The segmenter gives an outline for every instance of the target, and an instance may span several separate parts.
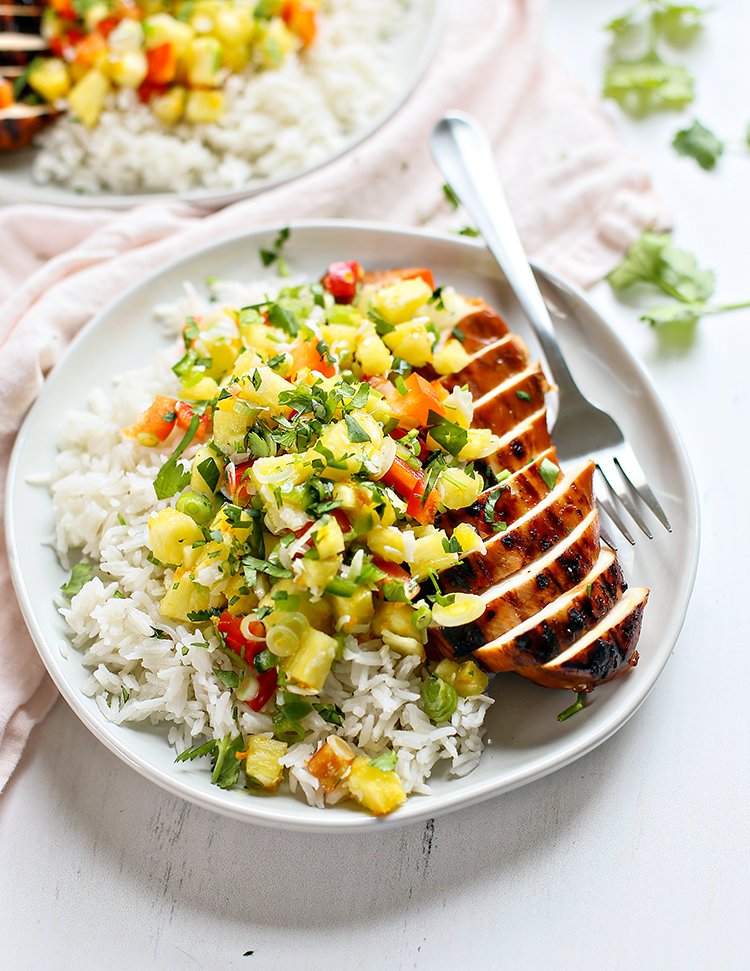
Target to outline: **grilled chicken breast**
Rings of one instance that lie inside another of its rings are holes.
[[[439,524],[450,535],[459,522],[470,523],[485,541],[484,550],[474,550],[440,575],[442,593],[474,593],[486,604],[483,615],[469,624],[429,629],[428,652],[433,658],[472,656],[488,672],[514,671],[542,686],[587,691],[624,673],[637,662],[636,646],[648,593],[643,587],[628,591],[615,552],[600,546],[599,523],[593,491],[594,464],[589,461],[559,476],[552,490],[541,473],[543,462],[558,464],[547,426],[545,396],[550,388],[539,365],[531,362],[524,342],[511,332],[493,310],[476,302],[457,326],[471,359],[460,372],[440,378],[445,388],[466,387],[474,400],[474,426],[491,428],[500,440],[495,453],[474,463],[488,486],[469,509],[443,512]]]

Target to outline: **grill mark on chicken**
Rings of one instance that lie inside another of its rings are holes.
[[[512,376],[493,390],[475,402],[474,409],[473,425],[477,427],[490,428],[493,433],[499,436],[505,435],[526,419],[544,407],[544,395],[550,388],[537,362],[518,374]]]
[[[478,550],[470,552],[456,566],[441,572],[440,583],[443,592],[476,592],[501,581],[511,574],[520,570],[549,550],[579,524],[593,508],[593,481],[594,463],[590,462],[565,476],[548,495],[532,507],[505,533],[496,533],[487,541],[484,554]],[[486,527],[484,517],[480,515],[479,520]]]
[[[551,448],[538,457],[533,463],[481,493],[474,503],[462,509],[445,511],[435,523],[450,534],[458,523],[468,523],[484,538],[496,536],[496,532],[493,528],[493,524],[504,523],[509,526],[525,515],[551,492],[541,475],[540,467],[545,458],[557,465],[556,452]],[[486,521],[485,510],[487,502],[495,501],[490,522]]]
[[[593,509],[578,527],[539,560],[501,583],[480,592],[487,607],[481,617],[471,623],[454,627],[433,628],[429,629],[429,638],[437,642],[433,649],[436,654],[446,656],[450,650],[457,655],[470,653],[510,630],[552,602],[562,593],[577,585],[591,569],[599,551],[599,521],[597,509]]]
[[[590,630],[564,652],[545,664],[520,669],[519,673],[543,687],[569,688],[575,691],[588,691],[619,676],[637,663],[638,656],[635,650],[642,626],[642,616],[650,592],[645,588],[634,588],[625,594],[594,628]]]
[[[466,386],[474,399],[480,398],[490,392],[512,375],[523,371],[529,366],[529,351],[522,339],[514,334],[508,334],[500,340],[485,347],[473,357],[465,367],[458,372],[444,376],[440,381],[449,393],[456,387]]]
[[[517,670],[547,663],[571,646],[579,638],[590,630],[610,611],[625,590],[621,567],[613,551],[602,548],[593,570],[578,584],[533,617],[477,650],[473,656],[486,670],[494,672]]]
[[[480,471],[488,485],[497,484],[497,476],[504,471],[517,472],[552,446],[546,419],[546,409],[542,408],[502,437],[495,453],[475,463],[475,469]]]

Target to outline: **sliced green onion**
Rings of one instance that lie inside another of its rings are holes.
[[[209,521],[213,514],[214,508],[213,502],[206,496],[199,493],[189,492],[180,496],[176,503],[176,510],[187,515],[195,522],[199,525],[203,525]]]
[[[457,693],[453,687],[432,673],[424,683],[421,690],[425,713],[436,723],[449,720],[456,710],[457,706]]]

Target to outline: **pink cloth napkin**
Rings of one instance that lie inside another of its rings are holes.
[[[466,215],[452,210],[442,191],[442,179],[428,154],[427,135],[444,112],[452,107],[468,111],[483,123],[492,140],[513,213],[530,256],[584,287],[598,280],[619,261],[625,248],[650,225],[667,225],[670,218],[651,189],[645,167],[623,147],[597,103],[545,52],[540,43],[544,0],[472,0],[470,17],[463,0],[450,0],[443,36],[430,69],[403,108],[370,139],[341,159],[297,181],[209,215],[184,205],[147,204],[123,213],[21,205],[0,209],[0,473],[0,489],[4,488],[9,451],[23,415],[40,390],[46,372],[57,362],[77,329],[119,293],[161,265],[202,245],[242,231],[298,218],[349,217],[456,230],[466,224]],[[56,694],[32,644],[12,591],[4,540],[0,538],[0,593],[5,623],[0,635],[0,791],[15,767],[31,727],[50,709]]]

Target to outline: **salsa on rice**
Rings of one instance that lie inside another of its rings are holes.
[[[178,397],[160,396],[123,434],[145,446],[159,446],[172,436],[177,445],[155,478],[156,497],[169,503],[150,516],[148,527],[151,554],[171,578],[159,609],[165,618],[215,631],[230,662],[219,674],[239,705],[272,713],[273,734],[230,735],[182,753],[181,760],[212,754],[214,783],[231,788],[243,769],[248,785],[273,790],[282,780],[286,749],[305,738],[304,717],[315,710],[331,725],[331,733],[306,762],[306,769],[327,792],[348,793],[373,814],[390,813],[406,799],[392,749],[373,759],[359,753],[335,731],[342,713],[318,698],[347,641],[364,643],[379,638],[395,655],[417,657],[425,667],[420,706],[435,724],[449,722],[460,698],[482,695],[489,680],[473,661],[427,661],[427,628],[465,625],[485,611],[482,598],[468,593],[440,594],[439,575],[471,552],[483,552],[484,540],[470,522],[458,522],[450,534],[440,527],[440,515],[473,505],[486,484],[473,463],[496,452],[499,439],[489,429],[472,427],[472,394],[446,380],[470,360],[454,321],[472,305],[449,288],[436,288],[431,271],[417,267],[367,275],[357,262],[333,263],[320,283],[285,287],[274,297],[240,309],[224,307],[187,320],[183,332],[185,354],[172,368],[182,384]],[[187,468],[179,456],[199,445]]]

